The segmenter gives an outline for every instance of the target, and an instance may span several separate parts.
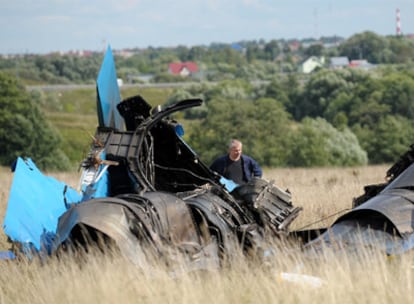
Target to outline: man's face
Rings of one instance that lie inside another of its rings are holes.
[[[232,146],[229,151],[229,155],[231,160],[236,161],[239,159],[242,153],[242,146],[240,145],[234,145],[236,146]]]

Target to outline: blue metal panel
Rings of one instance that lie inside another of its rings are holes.
[[[57,180],[51,177],[43,175],[38,169],[31,159],[24,160],[19,157],[16,163],[3,227],[6,234],[14,241],[20,242],[24,244],[32,245],[38,250],[45,249],[55,234],[59,217],[68,209],[71,203],[76,203],[81,200],[81,196],[76,190]]]

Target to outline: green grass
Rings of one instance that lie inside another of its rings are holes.
[[[93,88],[88,88],[86,89],[79,89],[56,91],[46,92],[47,101],[45,107],[45,111],[56,111],[70,113],[92,114],[96,115],[96,90]],[[168,98],[175,90],[171,88],[150,88],[128,87],[120,88],[121,100],[136,95],[140,95],[153,107],[160,104],[164,104]]]
[[[69,158],[74,167],[79,165],[87,153],[98,123],[96,105],[96,89],[75,89],[73,90],[53,91],[44,93],[46,101],[43,107],[46,117],[53,127],[57,129],[61,135],[62,139],[61,148]],[[127,87],[120,90],[122,99],[140,94],[152,107],[164,103],[172,93],[174,89],[168,88],[149,88]]]
[[[169,96],[173,93],[175,89],[169,88],[161,88],[163,89],[157,88],[133,88],[130,87],[126,88],[121,88],[121,94],[122,98],[125,98],[130,97],[136,95],[140,95],[153,107],[155,106],[164,104],[167,100]]]

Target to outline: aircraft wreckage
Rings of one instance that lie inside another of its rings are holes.
[[[242,250],[246,255],[265,256],[269,239],[291,238],[304,243],[303,250],[315,253],[333,244],[345,244],[341,248],[355,248],[372,244],[374,240],[381,240],[387,253],[401,253],[413,247],[414,149],[409,150],[390,170],[388,183],[367,186],[365,194],[355,200],[353,209],[339,218],[328,228],[305,231],[290,231],[289,227],[302,209],[292,205],[290,193],[279,188],[271,181],[256,178],[245,185],[238,186],[209,169],[183,139],[183,128],[169,116],[175,112],[201,105],[201,99],[184,100],[165,108],[152,108],[139,94],[121,101],[112,51],[108,47],[97,81],[97,103],[99,123],[88,155],[82,163],[80,190],[76,190],[63,183],[42,174],[31,159],[18,158],[12,168],[14,173],[3,228],[14,248],[10,255],[47,256],[69,248],[84,247],[97,242],[115,244],[121,253],[137,265],[145,268],[148,264],[148,251],[169,263],[181,255],[190,268],[197,269],[220,266],[222,259]],[[356,231],[363,232],[363,238],[355,239]]]
[[[44,176],[30,159],[18,158],[13,169],[14,175],[3,227],[6,234],[18,250],[29,256],[36,254],[49,255],[63,248],[81,246],[100,241],[115,243],[122,253],[135,263],[145,267],[147,250],[166,259],[175,259],[175,253],[186,255],[190,266],[199,268],[205,265],[218,266],[222,257],[231,255],[241,248],[245,252],[263,251],[265,237],[287,234],[289,226],[302,209],[292,206],[290,194],[280,189],[270,182],[260,179],[238,188],[208,168],[182,138],[183,128],[169,116],[175,112],[201,105],[201,99],[184,100],[163,109],[157,107],[153,109],[141,96],[134,96],[121,101],[112,51],[108,48],[97,81],[98,126],[88,155],[81,165],[82,169],[80,192],[50,177]]]

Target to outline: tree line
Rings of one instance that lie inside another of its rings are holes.
[[[252,41],[240,41],[232,44],[216,43],[205,46],[150,47],[142,49],[129,49],[129,56],[122,56],[123,51],[114,49],[118,76],[126,82],[140,82],[140,76],[151,75],[151,82],[161,82],[194,81],[194,78],[185,78],[168,75],[168,64],[172,62],[195,61],[198,65],[200,72],[194,76],[196,80],[213,81],[219,81],[227,79],[264,80],[269,80],[277,73],[296,73],[301,63],[310,56],[323,56],[329,58],[336,56],[344,56],[350,59],[364,59],[373,64],[396,64],[405,65],[413,63],[414,53],[414,40],[404,36],[381,36],[371,32],[363,32],[346,39],[339,37],[323,37],[319,39],[287,40],[282,39],[267,41],[262,40]],[[94,83],[102,61],[103,56],[102,52],[90,52],[88,56],[76,56],[72,54],[62,54],[54,53],[45,55],[25,54],[9,57],[0,57],[0,70],[14,74],[28,84],[37,84]]]
[[[201,157],[209,162],[215,157],[224,152],[230,137],[240,138],[245,144],[245,150],[265,166],[346,166],[394,162],[414,141],[413,131],[414,115],[414,74],[408,70],[404,72],[390,68],[377,69],[375,73],[351,68],[339,70],[321,70],[311,75],[306,83],[300,83],[295,75],[276,76],[269,84],[254,86],[242,80],[228,80],[211,87],[201,85],[188,89],[177,90],[170,98],[168,104],[184,98],[199,97],[205,101],[203,107],[186,111],[184,118],[194,121],[186,139],[199,153]]]
[[[371,62],[377,64],[377,68],[368,71],[349,68],[334,70],[323,68],[305,77],[299,73],[293,72],[294,68],[276,61],[281,52],[286,55],[289,51],[280,47],[280,42],[242,42],[244,52],[220,45],[210,47],[149,49],[129,58],[116,57],[117,71],[123,73],[128,69],[137,68],[143,72],[156,72],[162,80],[162,64],[179,59],[183,61],[193,59],[203,60],[209,71],[218,71],[207,76],[216,82],[202,81],[176,90],[164,104],[170,104],[179,100],[196,97],[203,99],[203,106],[176,115],[186,126],[185,140],[199,153],[202,160],[209,163],[217,156],[225,152],[228,141],[233,137],[243,140],[245,152],[254,157],[265,167],[288,166],[348,166],[394,162],[412,142],[414,88],[413,49],[411,40],[404,37],[383,37],[367,32],[352,37],[342,42],[338,47],[326,49],[317,43],[299,51],[305,56],[322,54],[349,55],[350,59],[358,59],[362,55]],[[90,58],[54,56],[50,57],[24,57],[14,58],[18,63],[2,58],[0,63],[0,140],[3,146],[0,156],[0,164],[9,165],[18,154],[34,157],[41,168],[65,170],[71,163],[62,147],[62,135],[53,128],[42,113],[41,105],[46,103],[44,95],[25,91],[24,84],[40,81],[51,83],[91,83],[95,81],[102,58],[98,56]],[[252,80],[266,80],[266,82],[252,82]]]

